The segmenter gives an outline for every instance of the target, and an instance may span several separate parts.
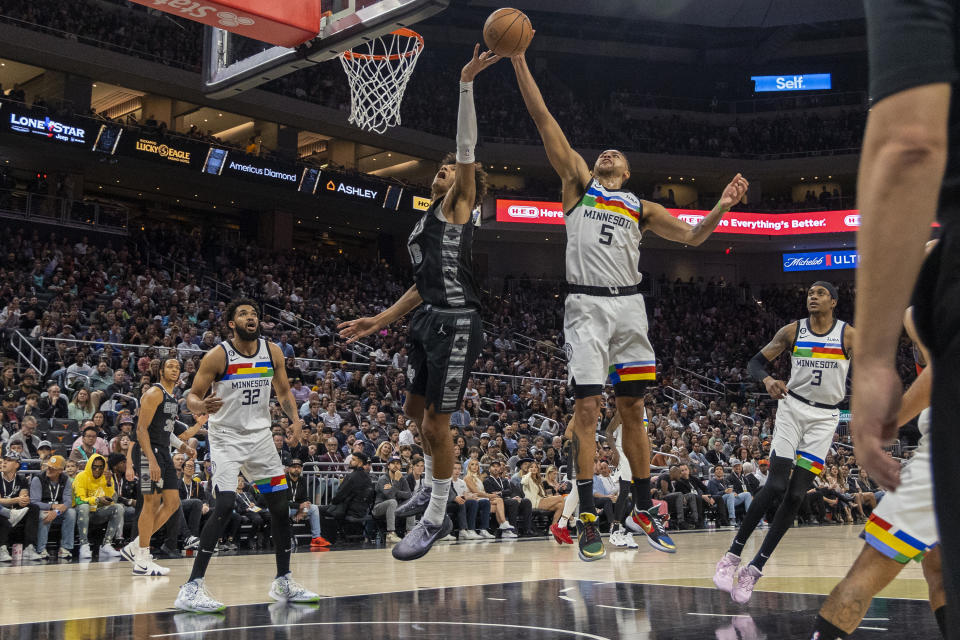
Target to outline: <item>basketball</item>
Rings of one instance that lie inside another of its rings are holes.
[[[483,36],[486,46],[497,55],[503,57],[510,57],[523,53],[530,44],[533,34],[533,30],[530,20],[522,11],[512,8],[502,8],[493,12],[486,20],[483,31]]]

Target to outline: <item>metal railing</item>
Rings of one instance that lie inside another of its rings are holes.
[[[678,403],[683,403],[690,407],[697,409],[702,409],[706,407],[706,405],[692,396],[671,386],[666,386],[663,391],[665,397]]]
[[[275,306],[268,303],[263,304],[264,311],[269,312],[272,316],[277,318],[280,322],[295,329],[300,330],[302,325],[306,325],[315,330],[318,325],[297,314]],[[284,318],[284,313],[292,317],[295,322],[290,322]]]
[[[22,359],[27,365],[36,369],[41,376],[45,376],[48,370],[49,366],[47,358],[43,356],[42,352],[31,342],[29,338],[19,331],[14,331],[10,339],[10,348],[17,354],[18,360]]]
[[[206,287],[212,292],[214,299],[228,301],[233,298],[233,288],[229,285],[218,280],[208,275],[204,275],[201,279],[201,284]]]
[[[680,371],[692,376],[701,382],[703,386],[719,395],[724,395],[727,393],[725,385],[696,372],[676,365],[675,370]]]
[[[0,218],[45,224],[54,224],[71,228],[92,229],[102,232],[123,235],[128,235],[128,209],[120,205],[89,200],[76,200],[34,193],[18,189],[0,189]]]

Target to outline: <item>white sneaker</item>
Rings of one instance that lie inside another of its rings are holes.
[[[200,541],[199,537],[191,536],[186,539],[184,546],[184,550],[193,549],[198,549]]]
[[[629,549],[636,549],[640,547],[635,541],[631,532],[627,531],[623,531],[620,535],[620,539],[624,544],[625,547]]]
[[[99,553],[99,557],[101,560],[111,558],[117,558],[121,556],[120,552],[114,548],[112,544],[106,543],[100,547]]]
[[[189,581],[181,586],[173,607],[183,610],[199,613],[215,613],[223,610],[227,607],[222,603],[215,600],[207,591],[203,582],[203,577],[197,580]]]
[[[79,560],[91,560],[92,556],[91,550],[89,544],[84,544],[80,546],[79,553]]]
[[[485,539],[495,539],[495,536],[493,535],[488,531],[484,529],[485,530],[480,530],[479,533],[480,538]]]
[[[622,539],[622,533],[618,530],[610,532],[609,539],[610,543],[617,547],[624,547],[626,546]]]
[[[321,599],[320,595],[310,591],[305,588],[292,579],[289,573],[284,576],[275,579],[272,584],[269,594],[274,600],[295,603],[317,602]]]
[[[505,521],[499,525],[499,529],[503,530],[512,529],[513,529],[513,526],[508,522],[510,521]]]
[[[139,551],[133,563],[132,572],[133,575],[148,576],[164,576],[169,574],[170,569],[156,564],[151,554],[147,551]]]
[[[457,538],[451,533],[444,537],[437,541],[440,542],[457,542]]]
[[[61,547],[58,552],[58,558],[65,560],[72,560],[72,551]]]
[[[480,535],[472,530],[464,530],[460,532],[461,538],[467,540],[476,540],[480,539]]]
[[[27,546],[23,549],[22,556],[22,560],[27,561],[35,561],[42,560],[43,558],[40,553],[37,552],[33,544]]]
[[[131,562],[135,562],[140,546],[139,545],[139,535],[135,539],[120,549],[120,554],[122,558]]]
[[[0,562],[12,562],[12,557],[6,545],[2,545],[4,546],[0,546]]]
[[[50,558],[50,556],[49,552],[45,549],[44,549],[39,552],[39,554],[41,559],[46,560]]]
[[[501,539],[514,539],[518,538],[518,535],[512,527],[508,529],[503,529],[501,535]]]

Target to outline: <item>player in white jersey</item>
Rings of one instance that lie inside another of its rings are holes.
[[[807,292],[808,317],[789,324],[779,330],[772,341],[753,357],[748,365],[748,371],[753,378],[764,383],[769,395],[779,401],[776,415],[769,478],[753,500],[729,550],[717,564],[714,582],[719,589],[730,592],[733,600],[742,604],[748,602],[765,564],[790,526],[803,499],[822,469],[839,421],[839,406],[846,394],[846,384],[854,338],[853,327],[834,318],[838,292],[830,282],[816,281]],[[737,572],[743,547],[768,510],[779,498],[780,504],[758,553],[747,567]],[[767,364],[786,350],[791,353],[791,374],[788,383],[776,379],[767,372]]]
[[[242,474],[259,492],[264,493],[271,516],[271,532],[275,549],[277,574],[269,593],[274,600],[289,602],[314,602],[320,597],[295,582],[290,575],[291,532],[289,514],[289,496],[284,469],[272,440],[270,412],[271,387],[276,393],[282,409],[290,420],[295,440],[299,440],[302,423],[286,374],[283,355],[279,347],[259,337],[259,317],[256,303],[248,298],[232,301],[223,316],[235,336],[204,355],[187,398],[187,406],[193,414],[209,413],[208,434],[215,501],[214,511],[201,532],[200,544],[189,581],[181,587],[174,606],[184,610],[206,613],[222,610],[225,606],[211,597],[203,584],[205,572],[223,528],[233,512],[238,475]]]
[[[810,640],[841,640],[856,630],[867,611],[874,596],[895,578],[910,560],[920,562],[928,587],[930,606],[934,613],[942,634],[946,637],[946,602],[934,505],[930,437],[930,405],[932,369],[927,365],[903,396],[896,424],[900,427],[920,413],[918,424],[921,434],[919,445],[913,456],[901,470],[901,483],[895,491],[886,493],[871,514],[862,534],[865,544],[859,556],[845,577],[832,591],[820,610]],[[918,357],[918,366],[931,362],[929,353],[917,336],[910,307],[905,314],[904,327],[922,354],[922,363]]]
[[[602,386],[609,380],[615,386],[618,410],[624,423],[623,448],[631,466],[634,509],[629,521],[646,534],[649,543],[660,551],[675,552],[675,547],[663,527],[651,500],[649,470],[650,457],[649,440],[643,428],[645,386],[656,379],[656,361],[647,334],[646,306],[639,290],[639,245],[644,229],[686,245],[699,245],[715,230],[724,213],[743,198],[749,183],[738,173],[724,189],[716,207],[694,227],[676,218],[658,204],[642,200],[623,188],[631,173],[625,154],[613,149],[602,152],[591,170],[581,155],[573,150],[546,105],[522,54],[512,59],[523,99],[542,137],[549,162],[561,178],[564,219],[567,233],[566,270],[568,285],[564,324],[569,377],[575,393],[576,430],[572,442],[572,455],[578,459],[577,489],[580,497],[580,517],[577,524],[579,558],[589,561],[604,557],[604,550],[598,527],[592,489],[593,431],[600,411]]]

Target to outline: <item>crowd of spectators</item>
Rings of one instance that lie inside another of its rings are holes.
[[[721,121],[691,112],[671,111],[669,116],[640,117],[632,108],[649,102],[623,91],[620,74],[590,74],[590,62],[565,61],[562,78],[558,70],[544,69],[536,73],[547,103],[575,147],[604,148],[612,143],[627,151],[726,157],[767,157],[815,152],[847,153],[859,150],[866,114],[863,104],[828,117],[809,111],[783,113],[773,118],[734,114]],[[203,37],[201,24],[187,20],[174,20],[162,13],[119,0],[96,2],[90,0],[61,4],[52,10],[24,0],[5,2],[0,19],[22,27],[39,29],[89,44],[196,71],[200,67]],[[423,52],[404,95],[401,113],[403,126],[448,137],[455,129],[458,92],[441,88],[455,84],[462,54],[443,46],[429,46]],[[481,141],[540,144],[540,138],[525,109],[509,64],[500,64],[484,74],[483,85],[476,98]],[[264,89],[345,111],[350,108],[349,88],[340,65],[329,63],[311,67],[263,85]],[[579,78],[590,78],[590,91],[577,90]],[[611,60],[608,65],[630,64]],[[213,134],[197,132],[201,137]]]
[[[56,452],[79,469],[101,454],[119,489],[135,492],[135,482],[123,487],[117,465],[127,458],[137,399],[158,375],[161,357],[177,356],[184,363],[177,396],[186,394],[203,353],[229,336],[222,314],[225,306],[205,275],[235,296],[250,295],[263,302],[261,332],[280,346],[306,428],[297,441],[277,407],[273,409],[275,444],[296,488],[295,520],[302,520],[312,539],[337,538],[347,515],[360,520],[372,509],[383,522],[381,534],[392,541],[406,524],[391,516],[397,503],[422,480],[418,427],[402,414],[408,375],[404,325],[393,326],[347,349],[334,334],[340,320],[377,313],[402,294],[407,278],[406,270],[381,262],[321,258],[301,252],[272,253],[243,242],[157,225],[122,242],[12,229],[0,260],[0,330],[5,348],[13,331],[27,336],[49,363],[46,375],[17,365],[11,352],[0,376],[0,439],[12,462],[40,471],[38,459]],[[672,527],[702,526],[711,507],[721,525],[731,522],[759,485],[739,476],[755,473],[761,486],[769,452],[774,406],[747,376],[744,363],[785,323],[803,314],[804,286],[734,287],[716,278],[669,282],[661,275],[649,300],[650,336],[658,357],[657,383],[649,389],[650,438],[660,476],[652,486],[672,514]],[[451,434],[467,488],[453,497],[451,507],[466,536],[531,534],[538,514],[555,522],[569,456],[562,435],[574,406],[562,350],[562,306],[557,285],[520,276],[484,296],[485,337],[462,408],[451,416]],[[857,468],[846,435],[838,435],[824,475],[808,499],[802,518],[837,521],[861,517],[872,505],[869,480]],[[183,478],[183,498],[198,500],[183,508],[181,533],[163,541],[169,553],[192,543],[209,508],[209,473],[203,429],[193,442],[201,454]],[[269,545],[265,516],[256,494],[245,489],[221,547]],[[597,478],[617,465],[616,449],[602,443],[597,450]],[[854,292],[849,284],[840,284],[839,317],[850,317]],[[299,486],[299,473],[305,464],[332,472]],[[901,374],[911,376],[909,347],[903,342]],[[181,418],[188,426],[205,417],[190,415],[181,398]],[[124,513],[130,529],[135,497],[127,495]],[[784,357],[771,367],[784,380],[789,366]],[[613,396],[607,396],[602,428],[613,415]],[[175,272],[157,265],[160,255],[180,265]],[[369,474],[351,481],[344,492],[340,475]],[[101,516],[86,521],[108,525],[117,522]],[[904,444],[914,443],[915,429],[904,432]],[[104,545],[122,534],[109,528]],[[3,500],[22,501],[18,491]],[[0,547],[7,541],[0,521]],[[29,529],[34,519],[18,519]]]

